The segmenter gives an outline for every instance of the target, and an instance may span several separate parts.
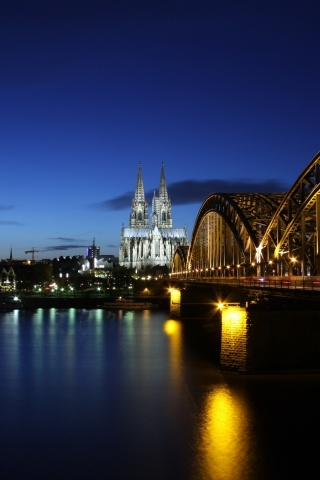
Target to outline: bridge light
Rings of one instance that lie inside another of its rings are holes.
[[[164,328],[163,326],[165,332],[168,336],[173,335],[179,334],[180,332],[180,325],[177,321],[173,320],[169,320],[164,324]]]

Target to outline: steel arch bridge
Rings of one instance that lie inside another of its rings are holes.
[[[185,276],[195,272],[217,276],[224,276],[311,275],[320,275],[320,152],[318,152],[301,174],[288,192],[273,194],[245,193],[213,193],[206,198],[200,208],[195,222],[189,247],[185,248],[178,247],[175,252],[171,267],[172,274]]]

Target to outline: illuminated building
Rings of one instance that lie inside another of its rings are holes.
[[[170,268],[173,256],[176,246],[187,245],[187,233],[186,228],[174,228],[172,219],[171,202],[168,195],[165,177],[164,164],[162,164],[158,196],[154,193],[152,201],[151,227],[149,221],[148,208],[148,204],[145,198],[141,167],[139,162],[137,180],[135,194],[132,202],[129,227],[122,227],[119,254],[119,264],[128,268],[132,268],[137,270],[142,270],[148,267],[154,267],[158,266]]]
[[[90,264],[90,268],[96,268],[97,264],[97,260],[100,254],[100,247],[96,246],[95,243],[95,237],[93,240],[93,244],[89,247],[87,249],[87,257],[89,260]]]

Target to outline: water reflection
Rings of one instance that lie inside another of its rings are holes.
[[[163,328],[165,332],[169,338],[169,358],[170,372],[173,388],[177,389],[177,381],[181,374],[181,362],[182,348],[181,344],[182,340],[181,324],[177,321],[169,319],[165,322]]]
[[[0,468],[1,478],[46,478],[46,472],[50,471],[51,477],[81,480],[115,479],[164,480],[254,480],[313,478],[310,472],[317,466],[318,446],[314,439],[319,429],[320,375],[300,377],[299,381],[293,376],[262,377],[230,374],[220,370],[203,356],[199,347],[202,339],[194,338],[195,329],[187,329],[182,321],[169,319],[166,313],[153,311],[121,312],[118,317],[104,310],[56,310],[44,311],[40,309],[35,312],[17,312],[0,315],[0,449],[2,457]],[[244,318],[237,314],[224,319],[224,327],[230,341],[241,342],[241,330],[245,331]],[[1,468],[8,470],[3,476]]]
[[[232,480],[249,478],[248,465],[252,465],[250,459],[254,454],[255,446],[253,442],[253,438],[252,423],[246,402],[238,395],[231,391],[229,387],[225,385],[218,385],[208,395],[206,399],[199,429],[200,433],[199,451],[201,468],[201,475],[203,479],[228,480]]]

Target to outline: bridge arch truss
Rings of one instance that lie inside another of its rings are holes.
[[[200,208],[195,222],[189,247],[183,251],[176,250],[172,263],[172,272],[184,274],[197,273],[203,275],[225,276],[308,275],[320,275],[320,153],[318,153],[304,170],[288,192],[273,194],[247,193],[213,193],[206,198]]]

